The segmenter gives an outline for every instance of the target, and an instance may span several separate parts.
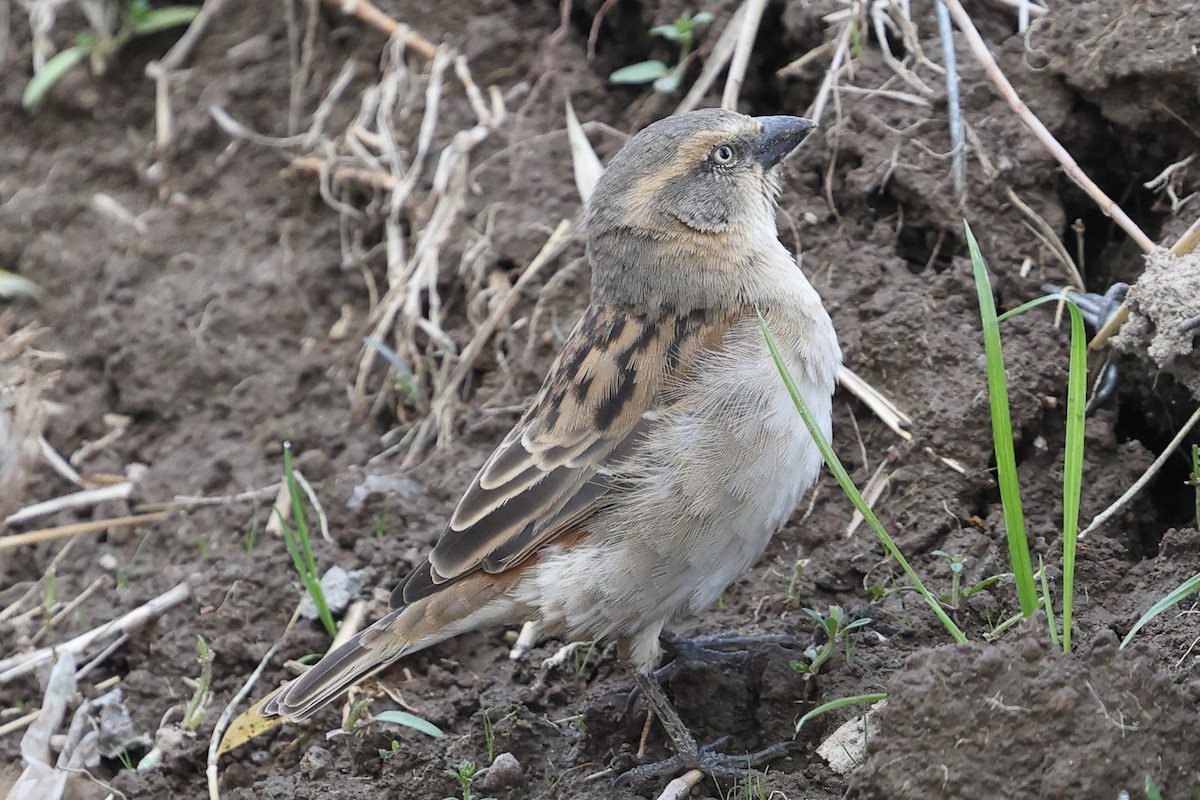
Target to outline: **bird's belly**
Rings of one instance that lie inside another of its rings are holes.
[[[684,388],[678,402],[658,413],[635,456],[622,469],[621,479],[632,487],[620,502],[595,516],[588,527],[589,536],[567,549],[547,548],[540,563],[536,603],[545,621],[583,639],[614,635],[641,637],[648,649],[666,620],[709,607],[731,582],[759,557],[774,533],[787,521],[803,492],[816,480],[822,460],[771,360],[760,353],[732,353],[728,362],[697,371],[698,378]],[[812,363],[798,360],[791,366],[801,390],[828,437],[834,369],[812,371]]]

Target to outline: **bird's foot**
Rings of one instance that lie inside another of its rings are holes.
[[[791,741],[782,742],[753,753],[727,754],[718,752],[730,742],[730,736],[722,737],[707,745],[700,746],[670,701],[655,673],[637,675],[638,687],[644,695],[675,749],[676,755],[662,761],[633,768],[617,778],[616,785],[620,786],[632,781],[658,777],[691,769],[698,769],[714,777],[745,777],[758,767],[789,752],[796,744]],[[729,642],[732,637],[725,637],[724,641]]]
[[[1104,294],[1080,291],[1066,287],[1061,287],[1051,284],[1043,284],[1041,288],[1049,295],[1067,296],[1080,311],[1084,322],[1094,330],[1098,331],[1105,326],[1121,307],[1129,291],[1128,284],[1118,282],[1113,284]],[[1089,416],[1115,392],[1119,377],[1116,364],[1109,358],[1101,367],[1092,388],[1092,392],[1086,406],[1085,413]]]
[[[766,644],[777,644],[787,646],[804,646],[798,637],[782,634],[744,635],[734,633],[720,634],[691,638],[686,638],[663,632],[660,636],[660,644],[672,660],[654,674],[660,681],[674,674],[681,665],[691,663],[734,663],[744,661],[749,655],[749,647]]]
[[[719,752],[731,739],[725,735],[708,745],[695,747],[691,752],[681,752],[659,762],[637,766],[621,774],[615,781],[616,786],[674,775],[692,769],[698,769],[711,776],[721,778],[745,778],[758,775],[757,768],[792,751],[798,745],[791,741],[781,742],[753,753],[733,754]]]

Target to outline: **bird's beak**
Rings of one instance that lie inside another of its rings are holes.
[[[761,124],[762,130],[760,141],[755,150],[755,156],[765,171],[769,170],[799,145],[799,144],[817,124],[805,118],[790,116],[761,116],[754,118]]]

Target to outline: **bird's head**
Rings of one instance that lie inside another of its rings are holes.
[[[597,185],[588,207],[588,247],[593,270],[593,292],[597,299],[619,302],[676,304],[674,285],[699,283],[679,290],[689,294],[727,291],[730,279],[747,263],[763,256],[764,249],[779,250],[775,227],[775,200],[780,187],[773,168],[805,138],[814,125],[810,120],[789,116],[752,117],[726,110],[704,109],[660,120],[640,131],[614,156]]]

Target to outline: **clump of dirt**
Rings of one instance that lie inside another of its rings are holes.
[[[1173,373],[1179,381],[1191,390],[1193,397],[1200,399],[1200,366],[1192,356],[1195,336],[1200,335],[1200,250],[1179,258],[1165,250],[1156,250],[1147,260],[1145,271],[1129,292],[1130,317],[1114,339],[1113,346],[1120,351],[1137,355],[1147,354],[1157,367]]]
[[[1080,654],[1065,655],[1047,642],[1044,617],[1037,615],[1025,623],[1026,630],[999,643],[927,648],[912,656],[888,683],[888,703],[878,716],[883,735],[869,744],[870,758],[851,780],[850,798],[959,798],[963,800],[1028,797],[1050,800],[1090,797],[1142,796],[1149,777],[1167,797],[1189,797],[1200,788],[1200,729],[1195,724],[1200,682],[1180,687],[1147,657],[1119,650],[1116,635],[1110,631],[1096,636]]]

